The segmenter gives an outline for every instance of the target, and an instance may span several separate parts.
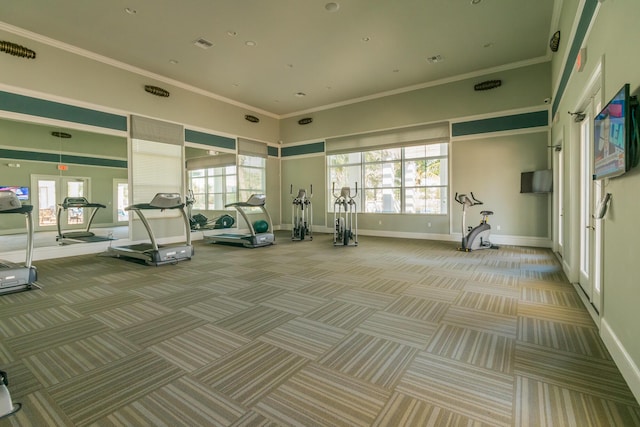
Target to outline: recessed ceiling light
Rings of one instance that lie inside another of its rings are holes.
[[[254,41],[248,40],[249,41],[245,41],[245,45],[251,47],[253,47],[257,45],[258,44]]]
[[[480,4],[479,3],[483,0],[471,0],[471,4],[474,5]]]
[[[124,9],[127,14],[134,15],[138,12],[134,9],[128,7]]]
[[[367,36],[363,36],[361,40],[364,42],[369,42],[371,39],[371,37]]]
[[[306,96],[306,93],[302,92],[298,92],[294,95],[297,97],[302,97]]]
[[[325,4],[325,9],[330,12],[334,12],[338,11],[340,7],[339,3],[334,2],[330,2]]]
[[[237,36],[239,34],[236,31],[230,30],[228,32],[227,30],[227,35],[233,37]]]
[[[178,64],[178,61],[174,59],[170,59],[169,62],[170,63],[176,65],[174,64]]]
[[[208,49],[215,45],[214,44],[214,43],[210,41],[203,38],[200,38],[194,41],[194,45],[200,48],[204,49]]]
[[[440,55],[433,55],[435,56],[428,57],[427,60],[430,63],[438,63],[444,61],[444,58]]]

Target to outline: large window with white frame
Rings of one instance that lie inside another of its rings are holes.
[[[244,155],[240,154],[238,157],[238,167],[237,171],[238,179],[238,197],[240,201],[247,201],[252,194],[265,194],[266,188],[266,158],[257,156]]]
[[[193,208],[199,210],[220,210],[224,209],[226,204],[237,202],[236,169],[236,165],[215,167],[192,170],[188,172],[189,189],[192,191],[195,200]]]
[[[357,182],[359,189],[358,200],[361,212],[372,213],[447,214],[448,176],[448,143],[434,143],[430,144],[402,147],[398,147],[357,152],[327,155],[327,165],[329,189],[334,195],[339,193],[341,188],[347,186],[354,190]],[[333,198],[329,197],[328,209],[333,210]]]

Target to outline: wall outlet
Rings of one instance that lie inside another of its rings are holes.
[[[497,225],[496,228],[496,230],[500,231],[501,230],[501,226],[499,225]]]

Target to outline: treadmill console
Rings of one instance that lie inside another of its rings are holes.
[[[22,205],[20,201],[15,193],[9,190],[0,191],[0,211],[4,211],[17,209],[21,207]]]
[[[84,207],[89,204],[88,200],[84,197],[68,197],[66,198],[65,198],[62,204],[64,208],[75,207]]]

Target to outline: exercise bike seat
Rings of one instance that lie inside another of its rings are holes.
[[[481,215],[486,216],[493,215],[493,211],[490,211],[484,210],[480,212]]]

